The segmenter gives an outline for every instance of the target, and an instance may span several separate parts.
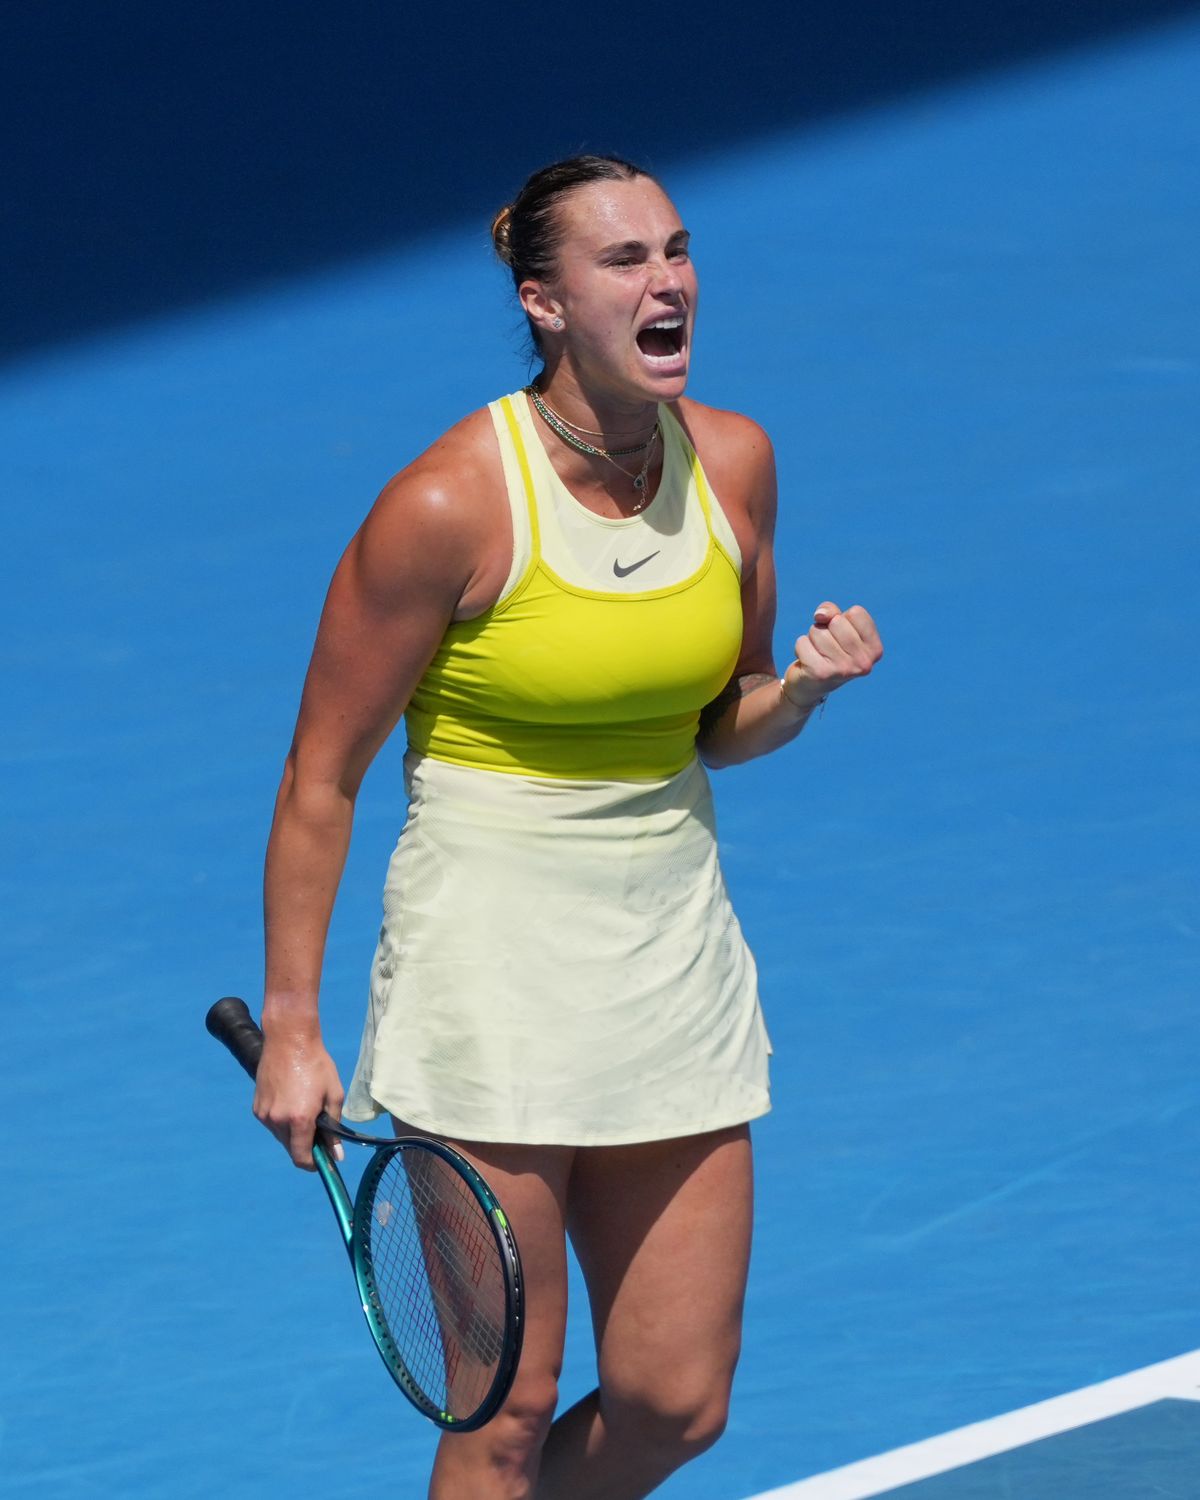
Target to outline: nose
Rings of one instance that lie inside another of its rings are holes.
[[[665,257],[653,260],[650,288],[653,294],[677,302],[681,297],[683,289],[683,280],[679,265],[674,261]]]

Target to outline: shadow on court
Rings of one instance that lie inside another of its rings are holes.
[[[748,136],[814,121],[954,78],[1195,10],[1195,0],[1081,0],[1059,8],[1013,0],[863,0],[855,6],[770,0],[737,10],[705,0],[675,11],[623,12],[599,25],[591,8],[559,7],[543,19],[492,6],[456,7],[448,34],[444,9],[367,2],[350,11],[221,1],[175,11],[147,0],[129,0],[115,10],[64,0],[10,9],[0,84],[0,116],[8,146],[0,250],[6,270],[0,357],[422,236],[505,200],[530,164],[581,148],[625,152],[661,167]]]

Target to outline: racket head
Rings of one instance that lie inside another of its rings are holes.
[[[467,1432],[481,1427],[495,1414],[509,1393],[519,1360],[524,1327],[524,1294],[519,1252],[505,1214],[485,1180],[463,1155],[441,1142],[415,1137],[376,1151],[356,1190],[350,1250],[364,1312],[380,1354],[400,1389],[423,1414],[445,1430]]]

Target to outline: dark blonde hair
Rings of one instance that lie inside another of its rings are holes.
[[[512,202],[499,210],[490,226],[495,254],[511,270],[515,288],[527,279],[546,280],[553,278],[564,231],[559,207],[560,199],[575,189],[597,181],[631,181],[651,174],[623,158],[604,155],[578,155],[547,165],[531,175]],[[535,347],[540,350],[538,331],[530,322],[530,331]]]

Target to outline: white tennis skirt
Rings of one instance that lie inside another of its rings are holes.
[[[694,1134],[748,1121],[769,1111],[768,1043],[759,1005],[755,964],[729,902],[717,857],[714,810],[707,774],[698,759],[672,778],[637,782],[546,779],[468,768],[408,752],[405,763],[409,813],[389,867],[362,1047],[344,1109],[349,1120],[369,1120],[386,1111],[417,1128],[459,1139],[533,1144],[614,1145]]]

